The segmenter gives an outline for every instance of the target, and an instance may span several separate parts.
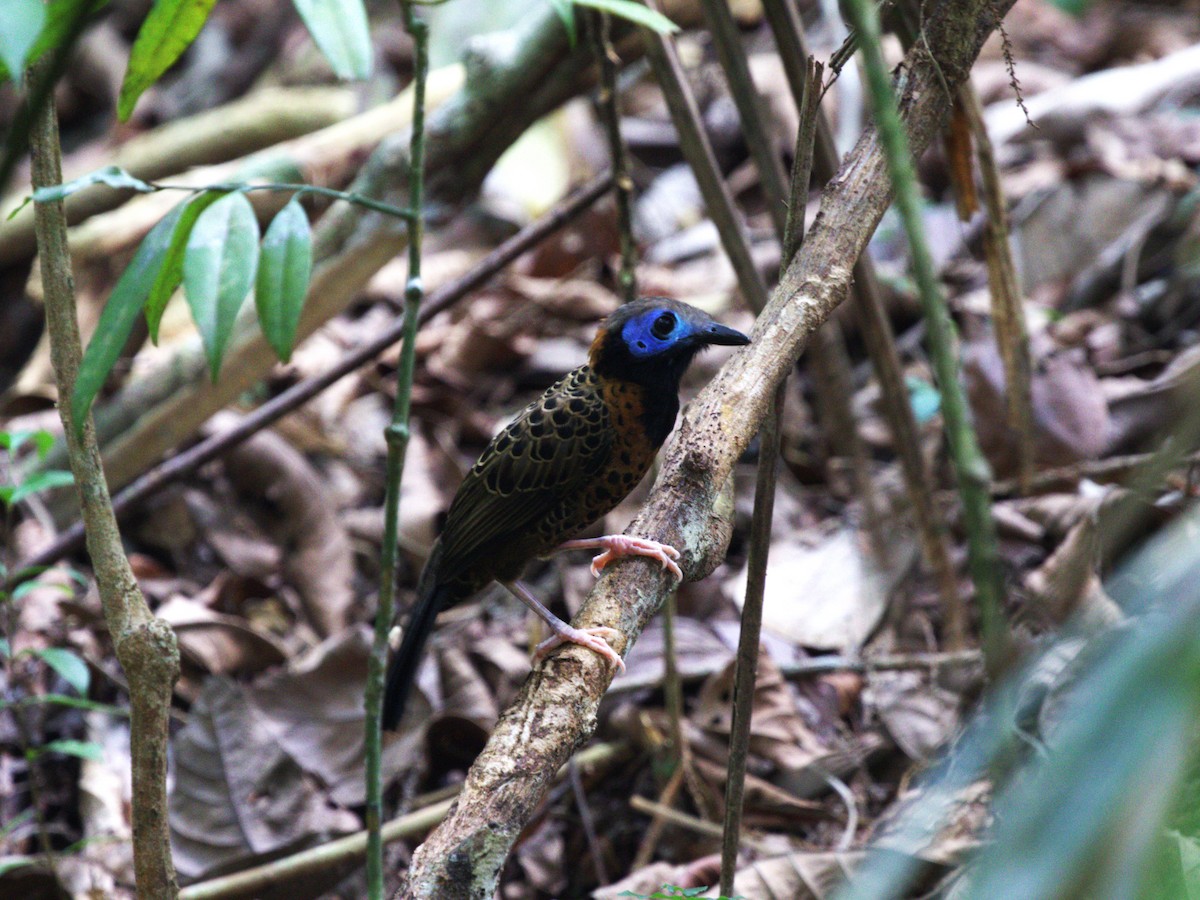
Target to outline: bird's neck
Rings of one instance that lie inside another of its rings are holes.
[[[597,373],[598,384],[611,411],[624,420],[638,423],[647,440],[656,451],[674,427],[679,408],[677,384],[646,385],[634,380],[613,376],[604,376]]]

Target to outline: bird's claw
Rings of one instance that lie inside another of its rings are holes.
[[[670,571],[678,583],[683,580],[683,572],[674,560],[680,559],[680,552],[671,546],[647,539],[619,535],[607,538],[608,543],[604,552],[593,558],[591,565],[591,573],[598,578],[602,569],[612,561],[627,556],[640,556],[657,560],[661,563],[663,569]]]
[[[596,626],[581,629],[565,625],[562,631],[557,631],[548,638],[537,645],[533,657],[535,665],[555,649],[563,644],[574,643],[592,650],[606,660],[613,663],[622,674],[626,669],[622,658],[610,645],[609,641],[622,637],[618,630],[603,626]]]

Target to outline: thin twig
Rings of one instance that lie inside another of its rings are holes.
[[[780,383],[762,424],[748,562],[747,587],[742,613],[734,681],[733,714],[727,770],[721,870],[721,894],[732,895],[740,838],[745,777],[749,748],[751,722],[774,505],[777,463],[781,448],[780,415],[786,393],[787,382],[785,378]],[[781,236],[781,276],[786,272],[803,241],[807,193],[811,175],[821,79],[821,65],[813,62],[808,65],[787,204],[788,213]]]
[[[862,336],[882,393],[882,410],[892,432],[894,449],[900,461],[906,489],[926,560],[933,571],[945,615],[948,646],[962,647],[965,639],[965,611],[948,549],[946,532],[933,506],[934,478],[921,451],[920,435],[902,369],[899,350],[884,303],[882,290],[869,255],[866,251],[855,261],[853,299]],[[782,0],[764,0],[764,10],[774,34],[790,88],[798,108],[802,105],[805,65],[809,55],[802,25],[795,4]],[[813,170],[819,180],[828,181],[838,169],[838,156],[829,120],[822,110],[817,123]]]
[[[981,616],[984,650],[989,672],[997,675],[1010,661],[1010,641],[1002,606],[1003,598],[997,542],[988,491],[990,472],[969,419],[965,393],[959,379],[954,330],[923,231],[915,170],[881,51],[878,15],[869,0],[848,0],[848,12],[859,33],[869,88],[869,97],[885,151],[898,207],[908,236],[916,280],[923,307],[931,355],[941,394],[947,439],[962,501],[968,544],[968,559]]]
[[[155,191],[166,190],[175,190],[197,193],[208,191],[225,192],[241,192],[245,193],[264,191],[291,193],[298,195],[311,194],[348,202],[375,211],[393,218],[398,218],[412,223],[418,217],[415,210],[402,208],[367,197],[359,193],[303,183],[256,183],[230,182],[205,185],[175,185],[156,182],[147,182]]]
[[[596,50],[599,58],[601,75],[598,105],[607,139],[612,170],[621,258],[618,282],[624,302],[629,302],[637,298],[636,263],[636,247],[632,227],[633,182],[629,172],[629,156],[620,129],[617,82],[617,67],[620,61],[611,41],[611,20],[608,14],[598,12],[596,16],[599,26],[596,30]]]
[[[738,111],[746,143],[759,175],[771,217],[778,235],[783,236],[789,212],[786,203],[787,191],[787,177],[773,136],[767,126],[767,118],[762,108],[763,104],[753,81],[746,56],[741,44],[737,26],[727,0],[701,0],[712,33],[719,60]]]
[[[752,258],[748,233],[736,210],[727,185],[722,177],[711,145],[702,125],[702,120],[693,94],[685,78],[672,38],[646,29],[644,36],[648,56],[680,139],[680,148],[698,183],[707,211],[717,230],[746,302],[756,313],[766,305],[767,288]],[[654,8],[653,0],[647,4]]]
[[[154,617],[141,593],[124,552],[103,469],[102,461],[91,414],[78,423],[68,403],[61,403],[59,410],[104,615],[117,658],[130,680],[131,723],[130,728],[134,868],[138,898],[168,899],[177,896],[178,888],[171,856],[167,811],[166,773],[169,711],[173,686],[179,674],[179,653],[174,631],[162,620]],[[72,396],[82,356],[64,209],[61,200],[36,205],[35,222],[52,362],[60,398]],[[61,152],[55,108],[49,101],[36,110],[30,137],[33,162],[32,181],[36,188],[61,184]],[[45,62],[34,69],[35,92],[44,87],[51,68]]]
[[[721,835],[721,827],[715,824],[672,808],[664,806],[640,796],[636,795],[630,798],[630,805],[634,810],[649,815],[660,817],[666,822],[689,830],[708,838],[719,839]],[[760,841],[744,838],[743,842],[746,846],[763,850],[768,850]]]
[[[719,59],[726,76],[755,166],[759,173],[763,193],[779,239],[783,241],[788,218],[798,203],[802,217],[807,201],[808,182],[789,201],[787,179],[758,93],[754,85],[735,21],[726,0],[702,0]],[[830,322],[820,330],[808,353],[808,360],[815,367],[814,389],[822,416],[822,424],[829,435],[836,452],[851,460],[855,489],[862,502],[866,529],[880,558],[886,560],[886,543],[882,537],[878,506],[870,475],[865,446],[859,438],[850,406],[852,395],[846,388],[848,363],[841,332],[835,322]],[[819,105],[820,85],[813,89],[812,107]],[[810,140],[806,153],[810,161],[814,152]],[[811,173],[811,162],[803,167]]]
[[[206,439],[154,467],[118,493],[112,503],[119,517],[168,484],[193,472],[304,404],[347,375],[369,362],[403,338],[405,324],[401,321],[387,328],[376,337],[349,352],[327,371],[299,382],[246,415],[234,427]],[[532,223],[491,252],[462,277],[434,291],[421,307],[420,324],[449,308],[493,277],[518,257],[575,219],[608,191],[611,185],[611,174],[604,173],[570,196],[544,217]],[[46,547],[17,567],[5,587],[10,589],[83,546],[84,533],[82,523],[75,523]]]
[[[661,837],[666,821],[661,815],[654,812],[629,870],[636,871],[650,863]],[[670,777],[660,793],[658,804],[660,808],[673,809],[676,796],[683,785],[684,775],[682,767],[677,767]]]
[[[573,758],[568,764],[568,772],[570,784],[592,861],[597,882],[602,885],[609,883],[601,847],[597,835],[594,821],[579,770]]]
[[[958,88],[959,104],[964,113],[974,140],[986,211],[986,221],[983,242],[991,293],[996,336],[1005,375],[1008,424],[1017,446],[1017,477],[1022,493],[1030,493],[1034,468],[1034,439],[1032,425],[1032,366],[1028,332],[1021,295],[1010,244],[1007,206],[991,141],[987,133],[979,98],[972,84],[968,81]]]
[[[365,753],[367,849],[367,887],[369,900],[383,900],[382,796],[383,792],[381,711],[389,643],[388,638],[394,616],[394,604],[399,524],[399,496],[410,432],[411,395],[415,368],[415,345],[424,290],[421,271],[424,218],[425,109],[429,31],[427,23],[416,16],[412,3],[401,0],[405,29],[414,41],[414,94],[408,182],[410,207],[414,215],[409,224],[408,275],[405,292],[404,333],[398,367],[396,395],[392,419],[385,431],[386,445],[384,520],[380,562],[380,583],[372,649],[368,664],[365,706]]]

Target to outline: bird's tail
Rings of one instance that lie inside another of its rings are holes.
[[[422,574],[418,587],[417,598],[410,611],[403,631],[400,647],[390,661],[387,672],[385,692],[382,709],[382,726],[385,731],[394,731],[403,716],[425,645],[433,630],[437,615],[446,604],[447,587],[438,583],[434,575],[436,555],[439,547],[435,547],[435,556],[431,556]]]

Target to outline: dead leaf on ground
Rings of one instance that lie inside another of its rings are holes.
[[[762,625],[798,645],[853,654],[859,650],[877,626],[886,608],[890,586],[884,574],[872,564],[870,554],[865,548],[866,536],[854,528],[841,528],[810,546],[801,545],[793,539],[773,542],[770,558],[771,577],[767,579]],[[726,584],[726,592],[740,608],[745,596],[746,574],[744,570]]]
[[[929,759],[956,731],[960,718],[961,697],[937,684],[926,672],[910,671],[887,671],[869,670],[863,700],[866,707],[873,710],[897,744],[912,760],[921,761]]]
[[[904,829],[909,811],[920,807],[925,797],[924,787],[919,785],[910,789],[892,805],[886,813],[878,820],[874,830],[874,845],[880,848],[918,857],[923,860],[943,866],[959,865],[966,856],[979,847],[985,830],[990,823],[991,784],[986,781],[977,781],[961,790],[944,806],[939,829],[929,842],[919,846],[912,843]]]
[[[676,616],[675,621],[674,641],[677,658],[676,668],[682,678],[687,678],[710,674],[729,664],[734,654],[709,623],[685,616]],[[626,690],[633,686],[657,686],[663,683],[666,673],[665,640],[664,625],[661,616],[651,621],[625,658],[626,670],[613,679],[613,689]]]
[[[271,431],[262,431],[227,453],[224,458],[225,471],[240,495],[249,504],[282,550],[283,577],[299,591],[308,623],[321,638],[338,633],[360,618],[352,583],[354,570],[349,539],[337,515],[336,505],[322,476],[304,456]]]
[[[258,733],[266,734],[300,769],[317,777],[328,789],[331,801],[348,808],[364,803],[363,760],[363,696],[370,642],[365,625],[332,637],[295,660],[289,669],[273,674],[240,692],[244,703],[255,712]],[[421,691],[414,691],[409,703],[409,709],[397,738],[389,739],[384,749],[383,771],[388,781],[403,768],[410,768],[422,759],[417,749],[431,710]]]
[[[217,612],[200,602],[176,595],[157,609],[157,615],[172,626],[178,638],[181,653],[194,665],[209,674],[252,674],[284,662],[288,655],[286,648],[274,636],[257,631],[243,618]]]
[[[650,895],[667,883],[685,889],[708,886],[719,879],[720,865],[720,856],[712,855],[681,864],[674,864],[666,862],[655,862],[638,870],[610,885],[592,891],[592,900],[613,900],[629,893]]]
[[[866,857],[865,851],[848,851],[844,852],[797,852],[754,862],[735,872],[733,895],[749,898],[788,898],[792,900],[829,900],[841,884],[849,878]],[[701,895],[705,897],[717,897],[719,892],[712,890]]]
[[[1122,620],[1123,614],[1116,602],[1105,592],[1099,576],[1098,539],[1095,517],[1085,517],[1080,519],[1055,551],[1041,567],[1025,576],[1025,587],[1031,596],[1030,612],[1045,617],[1051,625],[1062,625],[1073,615],[1078,615],[1079,626],[1088,631],[1110,627]]]
[[[750,748],[753,754],[770,762],[781,769],[796,770],[802,769],[829,749],[811,730],[800,715],[790,687],[770,655],[760,654],[753,702]],[[735,664],[731,662],[718,674],[709,678],[702,687],[691,717],[701,727],[726,739],[731,733],[733,684]]]
[[[194,880],[219,868],[248,865],[285,851],[328,840],[330,836],[355,830],[360,826],[356,815],[331,808],[318,788],[269,729],[260,710],[250,703],[239,686],[224,678],[210,678],[191,712],[189,722],[173,741],[173,785],[168,799],[173,859],[182,879]],[[311,716],[313,708],[307,707],[302,711]]]
[[[1040,465],[1051,467],[1098,458],[1108,444],[1110,423],[1108,408],[1096,374],[1078,358],[1068,354],[1051,354],[1037,361],[1032,376],[1032,421],[1035,459]],[[1017,435],[1008,426],[1006,390],[1002,364],[993,336],[989,333],[968,343],[964,352],[963,371],[981,446],[997,474],[1002,477],[1015,471],[1017,462]]]

